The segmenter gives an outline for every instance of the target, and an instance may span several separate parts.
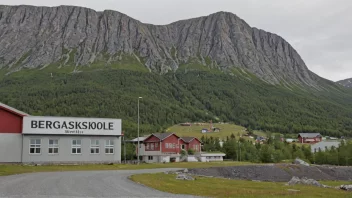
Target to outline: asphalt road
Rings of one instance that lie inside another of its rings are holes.
[[[160,197],[191,197],[193,196],[177,195],[161,192],[135,183],[128,179],[128,176],[135,174],[146,173],[153,173],[176,169],[153,169],[151,170],[140,170],[96,171],[57,172],[43,173],[36,173],[24,174],[0,177],[0,197],[3,198],[12,197],[17,198],[46,198],[50,197],[55,198],[66,198],[83,197],[88,198],[92,197],[96,198],[103,197],[151,197],[155,198]]]

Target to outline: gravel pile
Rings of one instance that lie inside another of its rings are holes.
[[[206,168],[190,169],[188,170],[189,174],[217,177],[222,177],[234,179],[255,180],[262,181],[285,182],[290,181],[293,176],[300,178],[307,177],[316,180],[337,180],[352,181],[352,167],[323,166],[309,166],[290,164],[277,164],[275,165],[252,165],[229,167],[218,167]]]

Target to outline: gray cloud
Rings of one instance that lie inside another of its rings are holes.
[[[323,77],[334,81],[352,77],[352,60],[351,56],[352,52],[352,39],[350,38],[352,34],[352,1],[348,0],[252,0],[137,0],[62,0],[58,1],[38,0],[0,0],[0,4],[14,5],[25,4],[44,6],[73,5],[87,7],[100,11],[108,9],[118,11],[126,14],[145,23],[160,24],[167,24],[178,20],[191,18],[208,15],[218,11],[226,11],[234,13],[249,23],[249,25],[280,35],[293,45],[305,61],[309,69]]]

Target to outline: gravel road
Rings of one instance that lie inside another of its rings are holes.
[[[194,196],[177,195],[161,192],[135,183],[128,179],[128,176],[135,174],[146,173],[153,173],[167,171],[173,171],[179,169],[150,169],[148,170],[135,170],[101,171],[87,171],[65,172],[36,173],[24,174],[0,177],[0,197],[3,198],[11,197],[20,198],[45,198],[49,197],[56,198],[66,198],[83,197],[88,198],[92,197],[96,198],[101,197],[151,197],[155,198],[160,197],[192,197]]]

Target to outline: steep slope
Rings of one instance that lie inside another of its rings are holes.
[[[131,59],[146,67],[151,71],[163,74],[179,69],[192,70],[186,63],[198,65],[197,69],[216,68],[231,74],[233,68],[242,68],[254,74],[267,82],[275,84],[302,84],[317,87],[321,79],[309,70],[299,55],[288,42],[279,36],[251,27],[234,14],[221,12],[204,17],[181,21],[162,26],[144,24],[121,13],[114,11],[97,12],[88,8],[64,6],[56,7],[10,6],[2,5],[0,9],[0,68],[7,70],[3,73],[9,73],[26,68],[42,68],[50,65],[54,65],[59,68],[66,65],[75,65],[74,71],[80,71],[90,66],[118,64],[124,57]]]
[[[69,74],[57,72],[50,76],[51,68],[47,68],[40,70],[22,70],[11,75],[0,78],[0,101],[4,103],[34,115],[71,116],[119,118],[123,119],[123,128],[128,136],[136,136],[137,126],[137,98],[142,95],[141,105],[141,133],[148,133],[160,131],[178,123],[192,121],[196,122],[213,120],[214,123],[218,121],[233,122],[240,125],[254,129],[285,133],[316,132],[336,137],[343,136],[352,136],[352,94],[342,88],[338,91],[330,90],[330,92],[296,89],[290,90],[281,86],[270,85],[250,74],[233,76],[225,74],[202,71],[176,72],[163,75],[136,71],[110,69],[91,71]]]
[[[352,88],[352,78],[348,79],[337,81],[337,83],[343,86],[348,88]]]

